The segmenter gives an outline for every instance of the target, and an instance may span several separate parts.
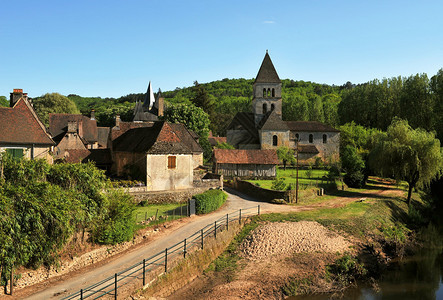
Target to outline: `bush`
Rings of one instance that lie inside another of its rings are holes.
[[[272,182],[271,189],[273,190],[277,190],[282,191],[286,189],[286,185],[284,181],[284,178],[280,178],[273,181]]]
[[[95,242],[103,244],[115,244],[130,240],[133,236],[135,229],[135,222],[133,214],[135,207],[132,197],[120,190],[113,190],[106,195],[109,202],[108,211],[104,216],[97,221],[95,226],[91,233],[91,239]]]
[[[345,254],[345,255],[335,261],[334,264],[327,266],[327,272],[332,275],[339,284],[346,286],[351,282],[353,282],[357,279],[362,278],[367,272],[363,264],[359,263],[357,259],[349,254]]]
[[[220,190],[209,190],[201,194],[194,195],[193,198],[195,199],[196,211],[197,214],[203,214],[208,213],[214,211],[223,205],[227,198],[227,194]]]
[[[364,186],[365,184],[365,178],[364,174],[360,171],[356,171],[352,172],[346,173],[343,179],[346,184],[350,187],[356,188],[360,188]]]

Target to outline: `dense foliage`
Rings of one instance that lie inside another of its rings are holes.
[[[204,214],[209,213],[216,210],[223,205],[227,198],[227,194],[221,190],[209,190],[205,192],[200,194],[194,195],[193,198],[195,199],[196,211],[197,214]]]
[[[43,264],[52,265],[57,259],[57,255],[74,233],[89,231],[93,242],[110,243],[122,242],[131,238],[134,232],[132,216],[133,202],[127,196],[117,191],[112,191],[103,171],[98,170],[93,164],[67,164],[49,165],[45,160],[17,160],[5,155],[0,160],[0,223],[0,259],[3,263],[4,271],[14,267],[23,266],[35,268]]]
[[[49,121],[49,113],[59,113],[76,114],[80,112],[73,101],[66,97],[58,93],[48,93],[44,95],[33,99],[32,100],[33,106],[40,120],[48,127]]]
[[[406,181],[409,185],[407,201],[409,205],[411,200],[412,189],[419,185],[429,184],[435,178],[440,176],[443,171],[443,154],[440,145],[440,141],[435,138],[435,133],[427,131],[421,128],[413,129],[406,121],[399,119],[394,119],[392,123],[388,128],[386,137],[379,140],[376,146],[370,154],[370,162],[373,170],[384,176]]]

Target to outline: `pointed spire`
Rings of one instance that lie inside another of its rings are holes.
[[[149,109],[151,108],[155,100],[153,91],[151,83],[151,81],[149,81],[148,89],[147,90],[144,101],[143,106],[144,108]]]
[[[260,68],[257,75],[255,82],[264,83],[279,83],[281,82],[272,62],[267,50],[266,49],[266,53]]]

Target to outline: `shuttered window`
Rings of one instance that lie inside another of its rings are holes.
[[[168,156],[168,169],[175,169],[176,167],[176,156]]]
[[[6,149],[6,151],[9,155],[15,159],[19,159],[23,158],[24,154],[23,149]]]

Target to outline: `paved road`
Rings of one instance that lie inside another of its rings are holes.
[[[57,299],[65,297],[80,290],[80,289],[102,280],[111,276],[115,273],[131,266],[139,262],[143,259],[151,256],[162,251],[166,248],[179,242],[183,241],[183,239],[193,234],[205,226],[212,223],[224,215],[242,209],[260,205],[260,212],[276,212],[287,211],[288,207],[258,201],[234,190],[227,188],[228,198],[226,203],[223,208],[216,212],[202,216],[195,216],[189,219],[189,222],[166,235],[155,240],[135,250],[114,259],[103,265],[78,275],[73,276],[68,279],[50,286],[37,293],[27,297],[27,299]]]

